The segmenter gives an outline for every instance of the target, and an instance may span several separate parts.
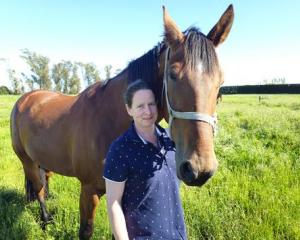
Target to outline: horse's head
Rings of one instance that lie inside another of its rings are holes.
[[[183,33],[179,29],[163,7],[163,12],[165,35],[165,42],[168,48],[165,55],[164,74],[164,81],[167,98],[167,104],[169,111],[169,122],[171,135],[176,144],[176,155],[177,175],[181,179],[188,185],[200,186],[206,182],[214,173],[218,165],[214,150],[213,141],[216,119],[215,115],[217,95],[220,87],[223,82],[222,73],[219,66],[215,48],[226,39],[231,28],[234,14],[232,5],[230,5],[218,22],[206,36],[194,28],[192,28]]]

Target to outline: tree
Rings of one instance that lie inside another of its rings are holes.
[[[271,82],[273,83],[271,84],[285,84],[286,82],[285,78],[273,78]]]
[[[105,74],[106,76],[105,80],[106,80],[110,79],[112,66],[110,65],[106,65],[104,68]]]
[[[7,95],[12,94],[12,91],[6,86],[0,86],[0,95]]]
[[[64,77],[64,67],[63,63],[59,63],[54,65],[53,66],[51,74],[53,81],[55,85],[54,90],[62,92],[63,81]]]
[[[63,61],[53,66],[51,75],[53,80],[55,84],[55,88],[53,88],[57,91],[60,91],[67,94],[77,94],[80,90],[80,78],[79,78],[77,73],[78,69],[78,66],[69,61]]]
[[[78,66],[75,64],[74,63],[72,70],[72,75],[69,82],[70,83],[69,86],[69,94],[75,94],[79,93],[81,85],[80,87],[80,79],[77,73],[78,69]]]
[[[53,81],[54,81],[55,85],[54,89],[57,91],[59,91],[67,94],[68,92],[69,94],[69,89],[70,73],[72,65],[73,64],[69,61],[63,61],[59,63],[54,65],[52,69],[52,73],[51,73]]]
[[[282,78],[273,78],[270,82],[266,79],[263,80],[265,81],[263,81],[265,85],[269,85],[273,84],[271,85],[278,84],[286,84],[286,80],[283,76]]]
[[[83,80],[87,85],[88,86],[98,81],[101,81],[100,74],[100,73],[95,64],[91,63],[86,63],[78,62],[77,65],[80,66],[82,74],[82,75]]]
[[[13,94],[20,94],[24,93],[24,87],[23,82],[21,78],[16,77],[16,73],[15,70],[12,69],[8,69],[8,73],[10,81],[11,81]]]
[[[32,85],[36,84],[37,85],[39,89],[51,89],[51,80],[49,76],[49,58],[46,57],[30,51],[28,49],[24,49],[20,51],[22,52],[21,58],[23,58],[29,66],[32,73],[29,77],[27,76],[26,75],[27,82],[33,83],[32,84]]]
[[[27,85],[29,89],[29,91],[33,91],[34,89],[34,83],[32,79],[27,77],[27,75],[26,74],[22,72],[21,74],[23,78],[24,78]]]
[[[63,72],[63,93],[69,94],[67,93],[69,93],[70,81],[70,73],[72,70],[73,64],[69,61],[63,61],[63,67],[64,65]]]

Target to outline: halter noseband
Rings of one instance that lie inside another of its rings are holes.
[[[168,87],[167,87],[169,75],[168,74],[168,61],[170,48],[168,47],[166,51],[165,62],[164,77],[163,81],[165,92],[167,107],[169,115],[169,121],[170,135],[171,133],[171,125],[174,118],[180,119],[193,120],[205,122],[211,125],[213,129],[213,133],[215,137],[217,130],[217,117],[215,113],[213,116],[204,113],[194,112],[183,112],[175,111],[171,106],[169,101],[168,92]]]

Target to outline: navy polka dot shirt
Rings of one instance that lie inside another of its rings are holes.
[[[106,158],[104,173],[104,178],[112,181],[121,182],[125,181],[125,187],[122,199],[122,206],[130,239],[138,240],[143,239],[155,240],[160,239],[187,239],[181,203],[179,196],[179,182],[176,175],[175,156],[175,148],[174,144],[167,135],[164,129],[157,125],[156,127],[159,141],[159,148],[139,137],[136,131],[133,123],[129,129],[112,143]]]

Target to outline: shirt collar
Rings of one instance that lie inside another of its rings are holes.
[[[134,122],[132,121],[131,125],[128,131],[127,132],[128,136],[134,141],[141,142],[145,144],[148,144],[146,140],[141,137],[137,132],[134,125]],[[155,124],[155,126],[156,132],[159,137],[163,136],[165,134],[165,130],[161,127],[159,125]]]
[[[142,141],[144,144],[148,144],[148,143],[136,130],[135,128],[135,130],[138,136]],[[155,130],[158,137],[159,137],[163,134],[162,133],[157,126],[155,126]]]

